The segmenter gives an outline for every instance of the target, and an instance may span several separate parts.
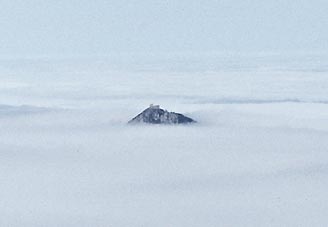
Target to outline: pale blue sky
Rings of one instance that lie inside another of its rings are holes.
[[[166,52],[189,51],[318,51],[328,50],[328,0],[197,0],[84,0],[0,0],[0,54],[106,54],[114,52]]]

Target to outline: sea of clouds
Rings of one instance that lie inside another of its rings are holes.
[[[0,57],[0,226],[221,226],[322,226],[327,223],[328,197],[328,73],[327,56],[302,54],[292,55],[266,54],[191,54],[157,55],[123,54],[114,56],[49,58],[43,57],[24,58]],[[125,123],[152,103],[157,104],[168,110],[182,113],[196,120],[198,124],[179,126],[146,125],[130,126]]]

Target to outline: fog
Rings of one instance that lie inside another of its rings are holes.
[[[163,56],[159,59],[136,56],[124,57],[40,59],[1,59],[0,66],[0,199],[0,226],[323,226],[327,221],[328,198],[327,194],[328,180],[328,131],[327,66],[324,62],[325,56],[308,55],[286,56],[260,54],[244,56]],[[147,125],[127,126],[127,121],[148,107],[150,103],[159,104],[165,109],[182,113],[197,120],[197,124],[178,126]]]
[[[178,226],[323,226],[327,224],[328,153],[328,97],[328,58],[327,51],[328,3],[323,0],[264,0],[207,0],[203,1],[187,0],[143,1],[127,0],[61,0],[2,0],[0,10],[0,226],[10,227],[77,226]],[[158,104],[169,111],[179,112],[196,120],[196,125],[127,125],[129,121],[151,104]]]

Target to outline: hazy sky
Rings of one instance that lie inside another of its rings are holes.
[[[0,54],[106,54],[114,52],[148,52],[197,51],[279,51],[286,50],[297,51],[328,50],[328,0],[177,0],[34,0],[0,0]]]

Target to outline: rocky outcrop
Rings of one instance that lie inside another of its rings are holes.
[[[138,123],[160,124],[180,124],[195,123],[196,121],[179,113],[172,112],[168,112],[167,110],[162,109],[157,105],[150,105],[150,107],[146,109],[141,113],[128,122],[129,124]]]

